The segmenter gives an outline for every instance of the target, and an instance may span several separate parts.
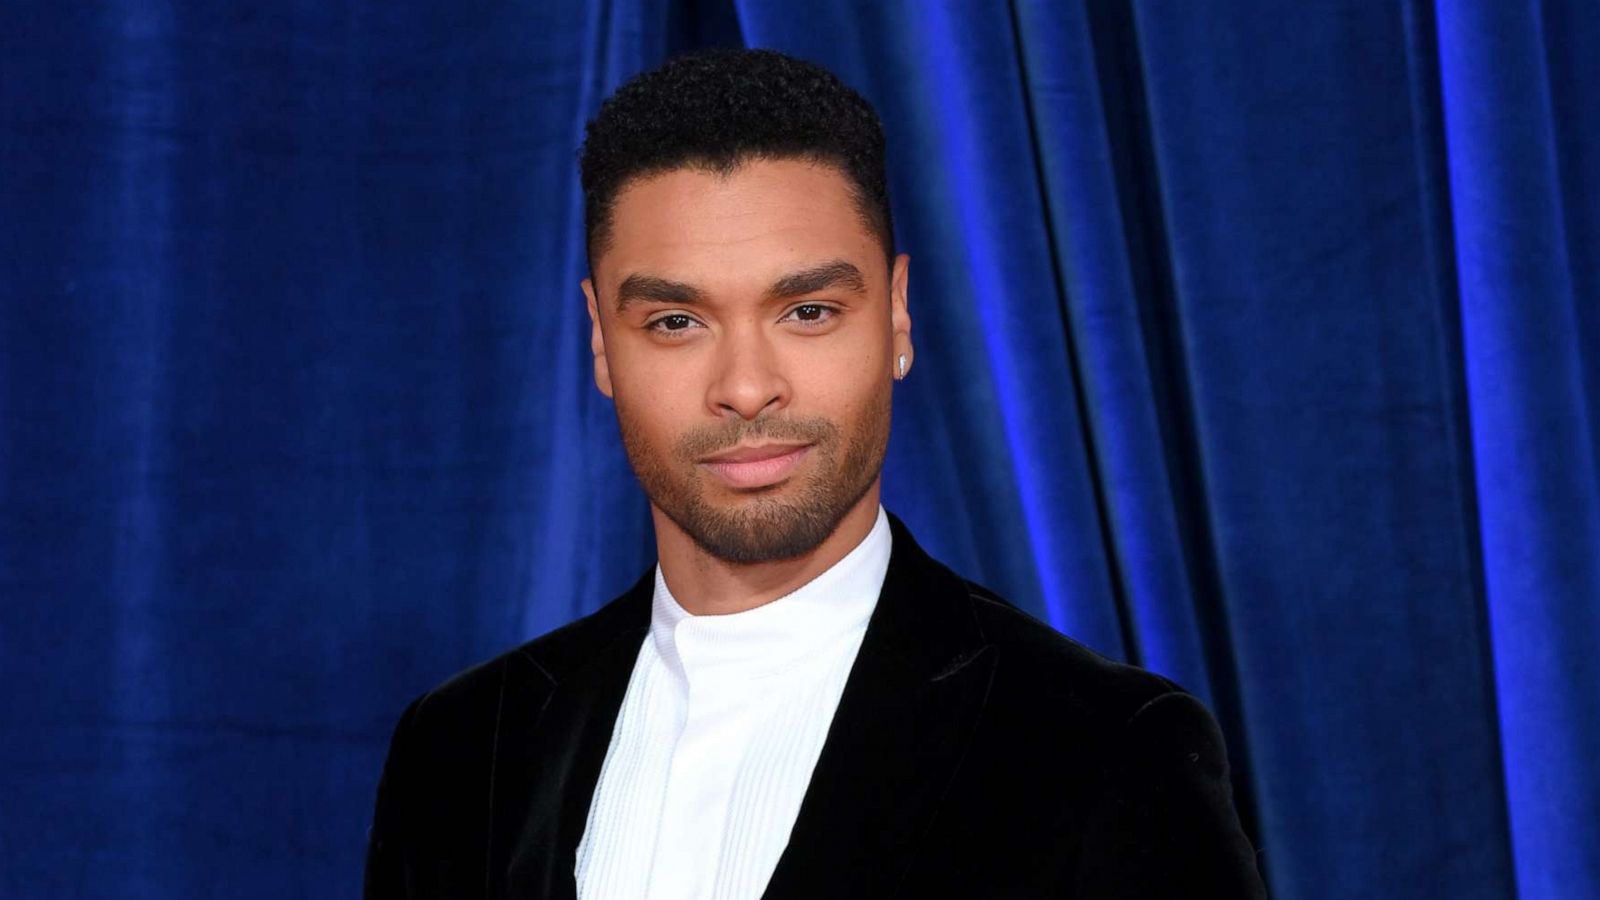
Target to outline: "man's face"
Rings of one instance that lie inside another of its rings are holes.
[[[912,361],[906,305],[907,257],[885,266],[882,242],[864,223],[844,175],[830,166],[791,160],[752,160],[725,176],[687,167],[630,182],[616,198],[609,245],[594,261],[594,279],[582,282],[591,318],[596,384],[615,404],[627,455],[653,505],[708,553],[730,562],[749,563],[794,558],[815,549],[876,486],[888,439],[895,357]]]

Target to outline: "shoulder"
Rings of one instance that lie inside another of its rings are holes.
[[[508,695],[523,703],[537,699],[617,640],[624,639],[648,625],[648,592],[641,597],[639,587],[649,579],[648,575],[631,589],[589,614],[461,671],[415,698],[401,716],[397,731],[461,736],[493,725]]]
[[[986,710],[990,739],[1005,751],[996,757],[1031,773],[1038,783],[1051,778],[1084,779],[1102,787],[1107,781],[1130,780],[1148,784],[1172,784],[1175,778],[1214,785],[1225,783],[1229,766],[1225,742],[1216,720],[1201,700],[1170,679],[1139,667],[1117,662],[1064,635],[982,586],[964,579],[972,615],[996,659]]]
[[[1056,630],[982,585],[963,578],[972,614],[985,641],[994,647],[997,654],[996,691],[1012,694],[1038,712],[1059,715],[1104,731],[1121,731],[1154,705],[1170,703],[1175,698],[1195,699],[1177,683],[1149,670],[1115,661]]]
[[[936,660],[955,654],[960,659],[976,660],[980,654],[992,657],[993,672],[985,702],[991,723],[1027,732],[1027,739],[1047,740],[1046,729],[1078,739],[1120,730],[1150,702],[1165,695],[1188,696],[1179,685],[1153,672],[1112,660],[1035,618],[985,586],[962,575],[924,551],[902,521],[890,513],[895,545],[883,599],[894,600],[885,617],[898,623],[894,630],[907,635],[904,647],[920,642],[935,648],[928,656]]]
[[[591,661],[608,655],[614,663],[622,641],[632,629],[638,603],[630,591],[598,611],[466,669],[416,697],[402,713],[394,729],[378,786],[376,806],[369,842],[368,884],[389,885],[402,877],[402,861],[428,859],[436,862],[477,858],[488,838],[489,806],[495,790],[495,761],[504,742],[525,748],[562,677],[582,678]]]

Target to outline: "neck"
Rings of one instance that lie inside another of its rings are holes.
[[[876,522],[881,483],[877,479],[859,501],[847,512],[833,532],[813,550],[795,558],[757,563],[731,563],[706,553],[692,538],[658,508],[651,506],[662,575],[674,597],[691,615],[715,615],[730,614],[756,608],[795,591],[841,560],[865,538]]]

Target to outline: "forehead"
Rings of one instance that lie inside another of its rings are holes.
[[[612,210],[611,239],[596,268],[603,289],[613,289],[622,277],[638,272],[702,283],[754,281],[824,259],[847,259],[864,272],[877,271],[870,261],[882,258],[881,244],[865,223],[847,177],[831,166],[795,160],[751,160],[725,174],[694,168],[680,168],[632,181],[618,195]]]

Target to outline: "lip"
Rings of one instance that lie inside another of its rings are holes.
[[[774,444],[755,447],[739,448],[702,460],[699,464],[730,486],[736,488],[755,488],[768,486],[786,479],[808,454],[812,445],[793,445]]]

